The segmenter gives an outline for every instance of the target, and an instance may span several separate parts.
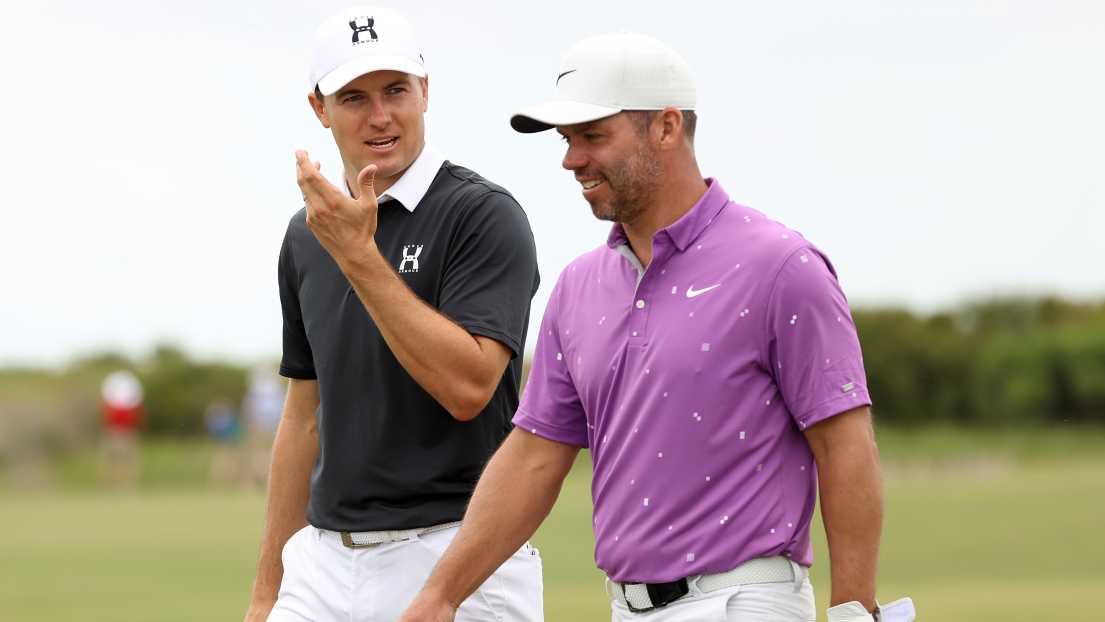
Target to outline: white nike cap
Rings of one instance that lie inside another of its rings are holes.
[[[410,25],[402,15],[391,9],[376,7],[354,6],[325,20],[316,31],[310,68],[309,89],[313,91],[317,85],[323,95],[331,95],[353,80],[367,73],[382,70],[395,70],[421,77],[426,75],[422,56]]]
[[[511,125],[517,132],[530,133],[543,131],[558,125],[569,125],[601,119],[625,110],[661,110],[670,106],[683,110],[694,110],[696,103],[695,85],[689,66],[671,47],[652,37],[626,31],[588,38],[574,45],[567,53],[558,76],[553,101],[519,110],[511,119]]]

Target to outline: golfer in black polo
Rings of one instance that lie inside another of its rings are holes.
[[[258,570],[247,620],[394,621],[413,599],[456,532],[481,468],[510,430],[518,394],[530,301],[539,281],[533,239],[525,213],[506,190],[451,162],[424,139],[424,115],[428,102],[428,79],[411,28],[396,11],[356,6],[325,21],[316,32],[309,99],[317,118],[332,132],[342,157],[342,169],[325,177],[304,151],[296,152],[297,176],[307,206],[291,219],[279,258],[279,283],[284,322],[282,373],[292,380],[275,443]],[[526,544],[460,608],[458,620],[542,620],[541,565],[537,552]]]

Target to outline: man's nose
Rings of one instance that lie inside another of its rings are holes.
[[[584,167],[587,163],[587,159],[578,148],[574,148],[570,145],[569,145],[562,161],[562,167],[568,170],[576,170]]]
[[[386,127],[390,122],[390,112],[381,100],[378,99],[370,103],[368,120],[373,126],[380,127]]]

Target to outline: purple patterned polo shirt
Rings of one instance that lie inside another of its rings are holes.
[[[532,372],[513,423],[546,439],[591,448],[594,471],[592,490],[597,565],[616,581],[669,582],[690,575],[726,571],[753,557],[784,555],[805,566],[813,564],[809,530],[816,494],[815,464],[802,430],[832,416],[869,403],[859,343],[845,299],[828,259],[799,234],[730,199],[716,180],[707,179],[708,191],[685,216],[653,237],[653,261],[642,274],[628,255],[623,227],[615,224],[606,245],[582,256],[565,268],[553,290],[538,338]]]

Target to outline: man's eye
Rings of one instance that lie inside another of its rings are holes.
[[[343,100],[343,103],[348,103],[356,101],[358,101],[363,98],[361,95],[351,95]]]
[[[394,87],[387,92],[390,94],[397,94],[405,92],[406,89],[405,89],[401,87]]]

